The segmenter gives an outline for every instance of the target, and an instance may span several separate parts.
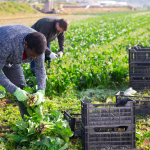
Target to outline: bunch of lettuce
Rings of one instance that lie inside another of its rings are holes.
[[[27,101],[23,101],[23,103],[25,106],[26,108],[27,106],[27,110],[30,116],[38,115],[37,116],[39,117],[36,119],[41,120],[42,120],[43,117],[43,113],[42,106],[44,102],[44,99],[43,101],[40,105],[36,105],[37,99],[37,95],[28,95],[28,100]]]
[[[68,147],[69,143],[69,139],[73,134],[67,121],[63,119],[63,114],[59,112],[52,109],[51,112],[45,111],[43,113],[42,106],[43,102],[39,105],[34,105],[29,102],[28,103],[29,99],[28,101],[24,103],[26,105],[28,113],[30,114],[30,117],[25,115],[23,120],[19,121],[17,121],[15,125],[12,125],[12,129],[15,133],[7,135],[8,141],[10,141],[14,146],[19,147],[17,146],[22,147],[27,149],[38,150],[36,149],[43,150],[64,150]],[[30,101],[33,102],[35,98],[36,97],[29,97]]]

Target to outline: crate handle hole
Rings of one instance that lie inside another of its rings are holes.
[[[95,127],[94,130],[96,132],[123,132],[127,130],[128,128],[128,126],[118,126],[114,127]]]

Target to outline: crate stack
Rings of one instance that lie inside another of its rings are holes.
[[[116,95],[116,103],[119,103],[122,98],[129,98],[135,100],[136,104],[135,102],[135,114],[149,114],[150,116],[150,97],[148,96],[128,96],[124,95],[124,91],[119,91]]]
[[[142,48],[138,45],[135,46],[130,48],[129,49],[129,71],[130,87],[131,87],[136,90],[145,90],[150,89],[150,48]]]
[[[130,101],[123,107],[116,107],[116,104],[93,104],[91,103],[87,100],[82,100],[81,103],[81,107],[82,114],[81,112],[82,118],[82,141],[83,149],[86,150],[136,150],[135,141],[135,103],[134,101]]]

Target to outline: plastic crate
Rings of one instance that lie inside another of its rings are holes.
[[[119,91],[116,95],[116,103],[120,102],[121,98],[130,98],[136,101],[135,106],[135,114],[150,114],[150,97],[147,97],[143,96],[145,97],[139,96],[125,96],[123,91]]]
[[[129,48],[129,63],[150,63],[150,48],[139,48],[135,46],[136,47],[133,47]]]
[[[129,76],[132,77],[149,77],[150,79],[150,63],[148,64],[144,64],[140,63],[140,64],[135,63],[133,64],[129,64]]]
[[[81,114],[77,114],[73,113],[75,114],[71,113],[70,112],[70,115],[68,111],[64,111],[64,119],[66,119],[69,123],[71,130],[72,131],[74,132],[74,136],[73,134],[72,138],[81,138],[81,128],[82,130],[81,121]]]
[[[130,87],[131,87],[135,90],[140,90],[144,91],[145,89],[145,91],[150,89],[150,77],[130,77],[129,79],[130,83]]]
[[[87,126],[82,128],[82,146],[84,150],[136,150],[135,141],[135,125],[130,125],[132,126],[127,126],[127,130],[125,132],[124,128],[125,130],[124,126],[119,126],[121,127],[116,126],[106,127],[97,127],[99,128],[91,127]],[[123,128],[123,132],[122,130]]]
[[[124,125],[135,124],[135,102],[133,101],[129,101],[126,105],[125,107],[116,107],[116,104],[93,104],[88,101],[90,100],[82,100],[81,102],[82,122],[84,126],[97,126],[120,125]]]
[[[145,48],[138,45],[133,46],[135,47],[130,47],[129,50],[129,71],[130,87],[131,87],[136,90],[146,90],[150,89],[150,47]]]

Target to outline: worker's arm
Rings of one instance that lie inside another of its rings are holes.
[[[8,43],[7,46],[1,43],[0,50],[1,54],[0,55],[0,85],[2,85],[6,90],[12,94],[14,94],[14,93],[17,89],[18,87],[11,82],[2,72],[2,68],[3,70],[5,63],[6,65],[6,61],[8,57],[10,55],[9,52],[8,48],[12,45],[8,46],[10,45]]]
[[[38,89],[39,90],[43,90],[45,93],[46,83],[46,72],[44,62],[45,64],[45,53],[43,53],[43,54],[39,56],[35,59],[34,58],[35,64],[35,72],[37,81]]]
[[[59,47],[61,52],[64,52],[65,46],[65,32],[62,32],[62,34],[61,32],[57,38],[58,38]]]

